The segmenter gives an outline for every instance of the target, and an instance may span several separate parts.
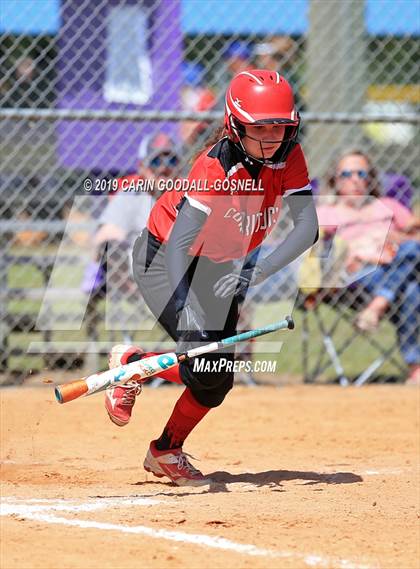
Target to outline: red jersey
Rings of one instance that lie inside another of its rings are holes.
[[[202,153],[195,162],[188,177],[188,185],[185,191],[168,191],[159,198],[152,210],[147,225],[150,232],[161,242],[167,242],[176,219],[182,200],[187,199],[190,204],[206,213],[208,217],[199,235],[191,246],[189,253],[193,255],[203,255],[217,262],[223,262],[243,257],[260,245],[264,238],[272,231],[280,216],[282,197],[297,192],[310,189],[306,162],[300,145],[296,145],[283,163],[263,164],[259,170],[258,175],[252,176],[252,168],[247,169],[244,165],[246,158],[227,138],[223,138],[216,145]]]

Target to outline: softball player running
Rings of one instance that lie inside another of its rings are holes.
[[[137,239],[133,252],[133,267],[134,277],[147,304],[159,322],[177,343],[177,351],[184,351],[193,344],[218,340],[236,333],[238,314],[237,296],[287,265],[315,243],[318,237],[318,223],[304,156],[297,140],[300,120],[294,104],[293,92],[287,81],[276,72],[265,70],[252,70],[238,73],[227,88],[224,126],[218,131],[216,139],[198,157],[193,164],[185,191],[168,191],[158,199],[149,216],[147,227]],[[166,372],[166,379],[186,386],[160,436],[151,442],[144,464],[145,469],[159,477],[165,476],[178,485],[203,485],[212,482],[191,464],[183,450],[184,440],[210,410],[220,405],[233,385],[233,352],[218,352],[184,363]],[[272,230],[279,217],[283,199],[287,203],[294,227],[277,248],[250,268],[238,267],[238,262],[255,250]],[[129,422],[135,399],[142,389],[138,383],[133,382],[107,391],[105,405],[111,421],[121,426]],[[114,347],[110,355],[110,368],[147,356],[140,347],[119,345]]]

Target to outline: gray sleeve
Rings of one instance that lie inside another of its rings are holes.
[[[128,234],[132,232],[138,233],[146,226],[148,217],[152,206],[152,197],[148,194],[129,194],[120,192],[115,197],[111,198],[105,209],[100,217],[99,222],[102,225],[109,223],[118,226]]]
[[[189,293],[189,283],[187,274],[188,264],[187,257],[189,249],[200,232],[207,219],[207,215],[202,211],[192,206],[186,198],[181,206],[166,247],[166,263],[168,270],[168,276],[175,297],[176,311],[180,310],[184,305]]]
[[[294,227],[283,242],[269,255],[265,258],[258,261],[257,265],[261,268],[265,276],[270,276],[290,263],[313,245],[319,239],[319,227],[317,215],[311,190],[295,192],[284,199],[289,208]]]

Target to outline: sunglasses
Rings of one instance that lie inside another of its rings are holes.
[[[170,168],[175,168],[179,163],[179,159],[177,155],[173,154],[160,154],[152,159],[149,164],[151,168],[155,169],[163,167]]]
[[[360,178],[364,180],[368,179],[368,171],[364,170],[342,170],[338,175],[339,178],[349,179],[351,178],[353,174],[355,174]]]

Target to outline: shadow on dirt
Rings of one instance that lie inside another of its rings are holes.
[[[363,478],[360,476],[350,472],[324,473],[305,471],[271,470],[266,472],[233,474],[223,471],[212,472],[208,476],[217,483],[231,484],[238,483],[246,483],[255,485],[257,487],[281,485],[281,482],[295,480],[300,480],[307,481],[304,485],[323,484],[346,484],[362,482]]]
[[[322,473],[307,471],[271,470],[257,473],[246,473],[234,474],[224,471],[217,471],[207,474],[213,481],[209,488],[202,487],[202,491],[197,487],[194,493],[199,494],[210,492],[214,493],[221,492],[231,492],[227,484],[246,484],[258,488],[266,486],[271,488],[275,491],[286,491],[282,489],[282,482],[296,480],[304,481],[302,485],[333,484],[349,484],[363,482],[363,478],[359,475],[349,472]],[[133,484],[134,486],[160,485],[168,487],[174,487],[174,483],[159,481],[140,481]],[[192,494],[190,492],[170,494],[166,492],[153,493],[153,496],[164,495],[184,496]]]

